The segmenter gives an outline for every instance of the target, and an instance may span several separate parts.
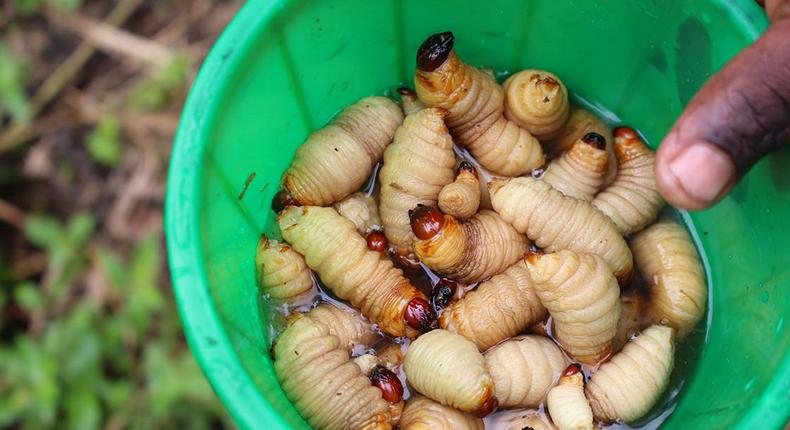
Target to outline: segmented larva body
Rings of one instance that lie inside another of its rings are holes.
[[[590,430],[594,429],[593,420],[593,414],[584,392],[584,376],[578,364],[573,364],[568,367],[560,378],[558,384],[549,391],[547,398],[547,406],[553,422],[560,430]]]
[[[526,260],[539,298],[552,317],[554,326],[554,334],[566,352],[577,360],[587,364],[593,365],[606,358],[612,352],[612,344],[621,312],[618,285],[609,267],[603,259],[593,254],[576,253],[565,250],[550,254],[528,254]]]
[[[561,153],[571,148],[576,141],[589,133],[593,132],[603,136],[607,144],[606,149],[609,155],[609,160],[606,178],[604,182],[605,186],[610,184],[614,181],[617,170],[617,165],[613,148],[614,140],[611,128],[602,121],[594,114],[587,110],[576,106],[571,106],[568,120],[557,138],[550,142],[547,150],[550,154],[552,158],[559,157]]]
[[[445,330],[437,329],[424,334],[412,342],[406,354],[404,368],[409,383],[420,393],[445,405],[483,417],[495,409],[496,405],[493,382],[486,368],[484,358],[473,343],[460,335]]]
[[[382,365],[382,364],[378,357],[372,354],[363,354],[352,359],[353,362],[359,367],[362,374],[365,375],[369,375],[372,370],[377,366]]]
[[[403,430],[484,430],[484,425],[483,420],[472,415],[441,404],[421,395],[414,395],[407,401],[405,409],[401,417],[400,428]]]
[[[620,285],[626,285],[631,279],[633,264],[631,252],[625,241],[608,218],[585,201],[565,196],[545,182],[528,177],[521,177],[507,180],[493,180],[489,185],[493,209],[517,230],[524,233],[540,247],[549,252],[562,249],[567,249],[577,252],[596,254],[603,258],[612,269]]]
[[[362,192],[356,192],[339,202],[334,204],[334,207],[340,215],[350,220],[355,226],[358,232],[363,236],[374,230],[380,230],[382,227],[382,223],[375,200],[372,195]]]
[[[527,429],[538,430],[558,430],[549,419],[544,415],[536,411],[528,411],[506,417],[497,421],[495,428],[503,430],[523,430]]]
[[[608,170],[609,156],[605,149],[606,142],[602,136],[591,132],[575,142],[572,147],[550,163],[542,177],[544,181],[567,196],[591,202],[603,186]]]
[[[505,341],[486,352],[485,356],[486,366],[494,382],[495,393],[500,406],[505,408],[520,407],[537,407],[544,402],[549,391],[569,363],[558,346],[548,338],[536,335],[524,335]]]
[[[478,282],[503,271],[523,256],[528,246],[528,240],[494,212],[485,209],[466,221],[459,221],[449,215],[443,215],[435,208],[421,206],[410,213],[412,228],[415,233],[414,252],[421,262],[436,272],[453,279],[466,283]]]
[[[674,362],[673,328],[664,326],[654,325],[642,332],[639,336],[627,343],[623,350],[599,368],[587,385],[586,394],[596,419],[607,422],[621,420],[627,423],[637,420],[651,409],[667,386]]]
[[[372,386],[370,381],[350,359],[348,351],[340,345],[337,337],[330,334],[328,327],[308,317],[303,316],[296,319],[277,339],[274,346],[274,370],[286,395],[302,416],[314,429],[391,429],[389,407],[378,388]]]
[[[357,232],[353,223],[339,215],[334,209],[309,206],[301,207],[290,206],[281,213],[278,220],[283,237],[299,252],[304,255],[307,265],[315,271],[326,286],[339,298],[347,301],[371,322],[378,325],[382,331],[393,336],[417,336],[418,330],[407,325],[405,320],[407,308],[412,301],[418,299],[426,302],[426,296],[413,286],[393,264],[389,259],[382,259],[379,253],[368,250],[366,241]]]
[[[334,305],[327,303],[322,303],[305,314],[314,320],[324,324],[329,328],[331,334],[337,337],[342,347],[346,348],[350,351],[354,346],[359,345],[366,347],[370,347],[375,341],[379,339],[379,335],[373,330],[370,324],[366,322],[358,312],[342,309]]]
[[[596,196],[592,203],[612,220],[621,234],[626,235],[639,231],[654,221],[663,207],[665,203],[656,186],[654,171],[655,154],[632,129],[622,127],[615,130],[615,152],[618,162],[618,171],[615,181],[603,191]]]
[[[298,148],[294,159],[283,177],[282,185],[290,196],[302,205],[327,206],[339,201],[359,189],[366,181],[370,175],[374,166],[379,162],[385,149],[391,142],[396,129],[403,122],[403,115],[398,105],[386,97],[366,97],[348,107],[335,117],[327,126],[312,133],[302,145]]]
[[[478,285],[476,289],[467,293],[444,310],[440,317],[439,322],[442,328],[460,334],[474,342],[480,351],[484,351],[501,341],[521,333],[530,325],[543,319],[547,314],[536,293],[528,270],[523,260],[520,260],[503,272]]]
[[[504,116],[504,92],[492,76],[460,60],[452,48],[453,36],[450,32],[433,35],[424,42],[418,53],[418,67],[414,77],[416,91],[420,100],[427,106],[444,108],[449,112],[445,119],[450,130],[460,146],[468,148],[481,165],[497,174],[508,176],[522,175],[542,165],[544,161],[542,149],[537,139],[524,129]]]
[[[452,140],[443,121],[445,112],[440,109],[423,109],[406,117],[405,123],[396,131],[393,144],[388,147],[384,154],[384,163],[379,174],[381,188],[380,195],[380,212],[387,238],[392,246],[401,253],[407,253],[411,251],[413,237],[410,226],[408,212],[419,204],[435,205],[442,187],[453,181],[455,159]]]
[[[481,197],[481,186],[476,169],[469,162],[462,162],[458,169],[455,180],[451,183],[444,186],[438,196],[438,206],[444,213],[452,216],[458,219],[467,219],[473,216],[477,212],[480,205]]]
[[[702,266],[696,249],[687,231],[678,223],[669,219],[663,219],[634,236],[631,243],[637,266],[650,287],[650,303],[647,310],[655,321],[674,327],[677,331],[678,338],[683,338],[692,330],[705,313],[707,298],[707,289]]]
[[[528,69],[517,73],[508,78],[503,85],[505,96],[505,117],[528,131],[541,141],[554,138],[561,132],[568,119],[570,107],[567,88],[557,76],[549,72],[535,69]]]
[[[376,355],[384,365],[392,371],[395,371],[402,366],[405,355],[402,345],[397,343],[389,343],[382,347],[377,351]]]
[[[257,281],[264,294],[268,295],[274,302],[293,303],[317,294],[311,273],[304,260],[303,256],[298,253],[290,246],[276,240],[269,240],[266,236],[262,236],[258,244],[256,258]]]
[[[418,98],[416,93],[410,89],[405,87],[397,89],[401,96],[402,106],[404,114],[407,116],[416,112],[426,107]]]

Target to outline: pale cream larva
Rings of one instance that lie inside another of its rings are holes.
[[[410,226],[408,212],[419,204],[428,205],[435,205],[442,187],[453,181],[455,159],[452,140],[443,121],[446,112],[440,109],[433,108],[420,110],[408,116],[401,127],[396,131],[393,144],[388,147],[384,154],[384,163],[379,174],[380,188],[380,214],[383,222],[385,235],[397,252],[407,254],[411,252],[413,236]]]
[[[463,161],[458,168],[455,180],[451,183],[444,186],[441,191],[438,197],[438,206],[444,213],[452,216],[458,219],[467,219],[473,216],[478,210],[481,200],[481,189],[480,182],[477,171],[469,162]]]
[[[514,122],[542,141],[554,138],[561,132],[568,119],[570,107],[567,88],[557,76],[549,72],[535,69],[528,69],[517,73],[508,78],[503,85],[505,96],[505,107],[504,114],[506,118]]]
[[[401,430],[484,430],[484,425],[483,420],[472,415],[444,405],[421,395],[414,395],[407,401],[406,406],[401,417],[400,426]]]
[[[289,206],[277,218],[284,239],[303,255],[308,266],[316,272],[325,285],[339,298],[347,301],[372,323],[377,324],[382,331],[395,337],[402,336],[414,337],[421,331],[430,326],[434,317],[432,312],[424,312],[431,307],[425,295],[412,285],[403,275],[402,271],[394,267],[392,261],[381,257],[380,253],[368,250],[366,240],[357,232],[353,223],[341,216],[332,208],[308,206],[301,207]]]
[[[493,207],[495,211],[518,231],[524,233],[540,247],[549,252],[562,249],[568,249],[576,252],[596,254],[605,260],[613,270],[619,284],[624,286],[631,280],[633,265],[631,252],[625,241],[608,218],[585,201],[565,196],[545,182],[529,177],[520,177],[509,179],[495,179],[490,182],[489,187]]]
[[[542,177],[544,181],[567,196],[584,200],[591,201],[604,185],[608,169],[609,156],[605,149],[606,145],[605,138],[597,133],[588,133],[574,143],[572,147],[550,163]]]
[[[685,337],[696,325],[705,313],[707,298],[707,290],[703,270],[699,256],[689,235],[682,225],[668,218],[663,219],[634,236],[631,243],[637,266],[649,286],[650,298],[648,312],[655,321],[675,328],[679,339]]]
[[[494,428],[498,430],[523,430],[527,429],[538,430],[557,430],[550,419],[544,414],[534,410],[530,410],[509,414],[496,422]]]
[[[353,222],[357,230],[362,235],[366,235],[374,230],[381,230],[382,224],[374,197],[364,192],[357,192],[336,203],[334,206],[338,213]]]
[[[350,360],[348,351],[340,345],[337,337],[330,334],[327,326],[308,317],[302,316],[295,319],[277,339],[274,345],[274,370],[286,395],[306,421],[315,429],[366,429],[392,429],[390,407],[382,397],[381,391],[372,385],[368,377],[362,374],[358,366]]]
[[[593,420],[593,414],[584,392],[584,375],[579,364],[571,364],[563,373],[557,385],[550,390],[547,397],[547,407],[553,422],[559,430],[590,430],[594,429]]]
[[[379,339],[379,335],[373,330],[371,326],[357,311],[342,309],[340,307],[327,303],[322,303],[307,313],[308,316],[315,320],[324,324],[330,329],[330,333],[338,338],[341,346],[346,348],[350,351],[355,346],[371,347],[373,343]]]
[[[283,190],[277,197],[280,201],[279,206],[290,204],[326,206],[339,201],[359,189],[369,177],[375,165],[380,161],[385,149],[391,142],[396,129],[404,119],[401,110],[392,100],[385,97],[366,97],[345,109],[332,120],[329,125],[312,133],[302,145],[297,149],[295,157],[282,179]]]
[[[504,408],[525,407],[538,407],[546,398],[547,394],[568,364],[567,360],[558,346],[548,338],[536,335],[525,335],[516,337],[499,344],[485,353],[486,366],[493,379],[496,396],[500,406]]]
[[[484,351],[501,341],[521,333],[527,327],[543,319],[547,314],[536,293],[528,270],[524,261],[520,260],[502,273],[494,276],[482,283],[446,308],[441,315],[439,321],[442,328],[460,334],[474,342],[480,351]]]
[[[379,359],[376,355],[370,354],[364,354],[356,357],[352,360],[360,369],[361,373],[365,375],[369,375],[372,370],[377,366],[382,365],[381,361]]]
[[[258,244],[256,256],[257,282],[263,292],[273,301],[279,303],[296,303],[314,297],[317,293],[310,270],[304,261],[304,257],[287,244],[274,240],[270,240],[263,234]]]
[[[665,326],[653,325],[627,344],[621,352],[613,356],[609,362],[603,364],[587,384],[586,394],[596,419],[607,422],[618,420],[628,423],[637,420],[652,408],[667,386],[674,362],[674,329]]]
[[[467,148],[481,165],[495,174],[509,176],[523,175],[544,164],[543,152],[539,141],[526,130],[504,117],[504,91],[497,83],[493,76],[463,62],[453,50],[454,37],[451,32],[433,34],[420,45],[417,58],[417,69],[414,76],[415,88],[420,100],[429,107],[439,107],[448,110],[446,121],[456,141],[462,147]]]
[[[655,154],[644,142],[634,130],[626,127],[620,127],[615,130],[615,141],[614,148],[618,163],[618,171],[614,182],[595,197],[592,204],[612,220],[621,234],[626,235],[639,231],[654,221],[665,204],[657,188],[654,171]]]
[[[401,96],[402,105],[403,111],[405,115],[409,115],[418,111],[425,108],[425,106],[418,98],[416,93],[412,90],[408,88],[404,87],[399,87],[398,92]]]
[[[493,211],[483,210],[468,220],[460,221],[449,215],[442,214],[436,207],[419,206],[409,213],[412,230],[415,235],[414,252],[421,262],[431,269],[450,278],[467,283],[481,281],[503,271],[523,256],[529,244],[525,236],[517,231]]]
[[[593,113],[585,109],[575,106],[571,106],[570,113],[568,120],[557,138],[547,144],[547,152],[551,158],[559,157],[563,152],[571,148],[574,143],[585,135],[592,132],[596,133],[604,137],[609,160],[606,178],[603,184],[608,185],[615,180],[617,169],[617,165],[613,148],[614,140],[611,128],[602,121]]]
[[[612,350],[612,341],[615,335],[621,311],[621,306],[619,298],[620,290],[614,277],[605,261],[596,255],[562,250],[552,254],[531,253],[525,258],[535,284],[535,288],[539,298],[552,317],[555,335],[565,351],[575,359],[586,364],[593,365],[608,357]]]
[[[404,370],[410,385],[420,393],[445,405],[483,417],[496,409],[496,400],[492,379],[486,368],[484,357],[473,343],[460,335],[441,329],[437,329],[424,334],[412,342],[406,354],[404,365]]]

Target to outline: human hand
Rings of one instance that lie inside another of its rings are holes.
[[[736,56],[720,71],[708,80],[699,92],[695,95],[662,143],[657,153],[655,169],[658,188],[667,201],[677,207],[694,210],[700,210],[711,206],[723,198],[758,159],[782,143],[790,142],[790,0],[757,0],[764,7],[772,24],[759,39]]]

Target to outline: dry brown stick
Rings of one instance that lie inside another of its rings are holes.
[[[0,199],[0,220],[20,230],[24,230],[26,216],[24,212],[6,200]]]
[[[173,52],[165,46],[156,42],[119,29],[115,27],[78,14],[70,13],[48,5],[44,10],[49,21],[79,35],[87,42],[92,43],[94,47],[112,54],[119,54],[123,57],[147,64],[156,68],[162,67],[168,64],[175,56]]]
[[[35,118],[40,112],[84,66],[91,57],[95,51],[95,47],[89,42],[83,40],[66,60],[58,66],[40,86],[30,100],[29,108],[31,117]],[[0,136],[0,154],[9,151],[26,141],[31,123],[13,122]],[[143,0],[121,0],[109,14],[105,22],[111,26],[119,26],[142,4]]]
[[[42,272],[46,269],[48,261],[46,253],[42,252],[37,252],[32,254],[16,259],[11,268],[11,273],[15,279],[26,279],[34,275],[36,275]]]

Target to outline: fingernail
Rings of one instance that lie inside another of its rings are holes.
[[[689,196],[701,202],[712,203],[717,199],[735,174],[735,168],[728,154],[714,145],[704,142],[698,142],[687,147],[669,162],[669,169]]]

